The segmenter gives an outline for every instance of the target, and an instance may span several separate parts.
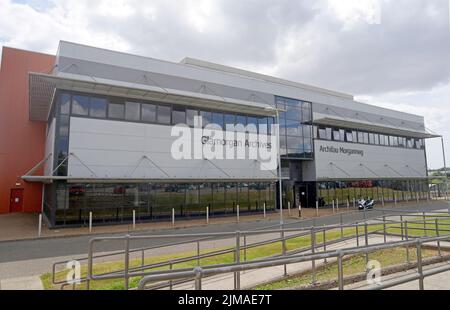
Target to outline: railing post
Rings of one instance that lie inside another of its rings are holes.
[[[197,267],[195,269],[194,267],[195,277],[195,290],[202,290],[202,268],[198,267]]]
[[[197,241],[196,245],[197,243],[197,266],[200,266],[200,241]]]
[[[282,252],[283,258],[286,254],[286,243],[284,229],[284,224],[282,224],[281,227],[280,236],[282,240]],[[287,274],[287,266],[285,263],[284,268],[284,275],[286,278]]]
[[[423,221],[424,235],[427,236],[428,236],[427,228],[426,217],[425,212],[423,212]]]
[[[339,216],[340,220],[340,226],[341,238],[342,240],[344,236],[343,225],[343,217],[342,212]]]
[[[383,216],[383,227],[384,243],[388,242],[387,241],[386,230],[386,216]]]
[[[408,221],[405,221],[405,236],[407,242],[409,240],[408,229]],[[407,244],[406,249],[406,253],[407,263],[410,264],[410,256],[409,251],[409,247]]]
[[[38,237],[41,237],[42,231],[42,213],[39,214],[38,223]]]
[[[404,226],[403,217],[404,216],[400,215],[400,219],[401,231],[401,236],[403,242],[404,239]]]
[[[326,228],[324,223],[323,236],[323,251],[325,252],[327,251],[326,238]],[[327,263],[327,258],[324,258],[324,263]]]
[[[368,235],[368,225],[366,221],[364,225],[365,242],[365,243],[366,248],[369,244]],[[366,267],[369,261],[369,256],[367,252],[366,253]]]
[[[237,266],[240,262],[240,231],[236,231],[236,235],[235,254],[235,263]],[[234,273],[235,283],[235,290],[240,290],[240,272],[238,271]]]
[[[419,279],[419,290],[424,290],[424,279],[423,272],[422,257],[421,244],[421,240],[419,239],[418,238],[416,246],[417,252],[417,264]]]
[[[89,214],[89,233],[93,232],[92,231],[92,211],[90,211]]]
[[[172,226],[174,229],[175,225],[175,210],[173,207],[172,212]]]
[[[311,229],[311,254],[313,255],[315,254],[316,240],[316,234],[315,229],[313,226]],[[312,284],[314,285],[316,282],[316,267],[315,260],[313,260],[311,261],[312,265]]]
[[[169,286],[170,290],[173,290],[173,282],[171,279],[169,282]],[[169,267],[172,272],[173,269],[173,265],[172,261],[169,261]]]
[[[344,290],[344,283],[343,266],[343,255],[342,250],[338,250],[338,282],[339,290]]]
[[[246,235],[244,234],[243,238],[244,254],[244,262],[248,261],[247,260],[247,246]]]
[[[435,227],[436,237],[439,237],[440,236],[439,227],[438,219],[436,217],[435,222]],[[442,256],[441,249],[441,244],[439,239],[437,242],[438,250],[439,257],[440,256]]]
[[[130,236],[128,235],[126,235],[125,240],[125,255],[124,274],[124,286],[125,290],[128,290],[129,288],[129,256],[130,240]]]
[[[89,290],[90,288],[90,282],[92,278],[93,272],[93,253],[94,239],[93,239],[89,241],[88,254],[88,260],[86,286],[86,290]]]
[[[355,231],[356,229],[356,238],[357,246],[358,248],[360,244],[359,239],[359,224],[360,223],[356,222]]]

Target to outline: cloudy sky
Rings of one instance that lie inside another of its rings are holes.
[[[445,135],[447,152],[450,153],[450,43],[449,0],[146,0],[111,1],[71,0],[0,0],[0,45],[27,49],[54,54],[59,40],[66,40],[173,61],[178,61],[187,56],[208,60],[353,94],[361,101],[402,111],[425,115],[428,129]],[[427,142],[429,163],[432,168],[443,167],[440,139]],[[446,162],[450,163],[449,153]]]

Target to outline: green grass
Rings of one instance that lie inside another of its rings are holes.
[[[397,265],[406,262],[406,249],[395,248],[397,249],[389,249],[369,254],[369,259],[379,261],[383,269],[389,266]],[[300,276],[281,280],[268,284],[260,285],[254,288],[256,290],[273,290],[291,288],[310,285],[312,281],[312,275],[308,273]],[[365,255],[357,255],[343,262],[344,278],[353,275],[365,272],[366,263],[365,259]],[[322,268],[318,269],[316,275],[316,281],[319,283],[337,279],[338,272],[337,263],[332,263]],[[432,250],[422,250],[423,257],[431,257],[436,256],[436,251]],[[409,249],[410,260],[414,262],[417,258],[415,249]]]
[[[240,256],[242,260],[250,261],[280,254],[282,250],[282,242],[276,242],[270,244],[248,249],[246,251],[241,250]],[[145,257],[144,264],[148,265],[171,261],[190,257],[196,255],[196,251],[192,251],[175,254]],[[123,279],[113,279],[111,280],[101,280],[91,281],[90,289],[99,290],[124,289],[124,283]],[[101,263],[95,263],[93,269],[94,275],[123,270],[124,268],[124,261],[117,261]],[[234,262],[234,252],[201,259],[199,262],[200,266],[209,266]],[[311,242],[311,236],[307,235],[290,239],[286,241],[286,250],[289,251],[302,249],[310,246]],[[40,276],[45,289],[58,289],[59,287],[52,284],[52,276],[49,272]],[[408,232],[412,235],[424,235],[422,231],[418,229],[423,227],[424,224],[408,223]],[[172,265],[172,269],[193,268],[197,266],[197,259]],[[340,228],[332,231],[327,231],[326,236],[327,241],[338,240],[341,236]],[[398,224],[387,224],[386,229],[388,233],[393,233],[400,234],[401,229],[393,226],[398,226]],[[381,231],[384,229],[382,224],[368,225],[368,232]],[[356,228],[347,228],[343,230],[343,237],[355,236]],[[66,279],[67,269],[56,273],[56,281],[62,281]],[[141,259],[130,259],[130,268],[141,266]],[[323,242],[323,232],[317,232],[315,236],[317,245]],[[130,279],[130,287],[136,287],[140,277]],[[169,266],[165,266],[146,270],[146,271],[169,270]],[[81,272],[83,278],[87,275],[87,265],[82,265]],[[215,251],[224,250],[224,248],[219,249],[207,250],[200,251],[203,254],[210,253]],[[364,225],[359,225],[359,232],[360,236],[364,234]],[[76,285],[76,289],[85,289],[85,282],[80,285]],[[428,236],[433,236],[437,234],[433,231],[428,233]],[[450,224],[450,220],[443,220],[439,222]],[[435,227],[430,222],[427,227]],[[444,225],[441,225],[440,229],[444,229]],[[448,225],[445,229],[450,229]]]

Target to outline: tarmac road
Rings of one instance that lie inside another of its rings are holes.
[[[0,279],[7,278],[33,275],[49,271],[53,262],[68,259],[87,256],[88,247],[88,243],[92,236],[88,236],[84,236],[29,240],[0,242]],[[275,220],[267,221],[221,224],[172,230],[166,230],[158,232],[140,232],[135,234],[158,235],[174,235],[174,239],[156,239],[137,242],[133,242],[132,247],[146,247],[160,245],[168,242],[183,241],[175,236],[178,234],[193,234],[204,233],[244,231],[262,229],[269,226],[279,226],[279,221]],[[415,212],[447,209],[449,205],[445,202],[411,204],[407,206],[398,206],[394,210],[410,211]],[[97,244],[95,248],[96,253],[120,250],[124,248],[122,242],[106,243]],[[340,215],[333,215],[316,219],[316,225],[320,226],[327,225],[339,224],[340,220]],[[364,216],[364,212],[351,212],[353,213],[343,214],[343,223],[349,223],[363,220]],[[295,220],[288,220],[285,225],[289,228],[300,227],[310,227],[312,224],[312,220],[303,221],[300,223]],[[378,209],[366,213],[368,219],[382,216],[384,211],[387,214],[395,214],[395,212],[390,212],[390,209],[386,208],[382,210]],[[118,234],[101,235],[104,236],[118,236],[124,233]]]

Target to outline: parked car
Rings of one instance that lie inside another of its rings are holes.
[[[85,188],[82,186],[78,185],[74,185],[69,188],[69,194],[75,196],[81,196],[85,194],[86,192]]]

